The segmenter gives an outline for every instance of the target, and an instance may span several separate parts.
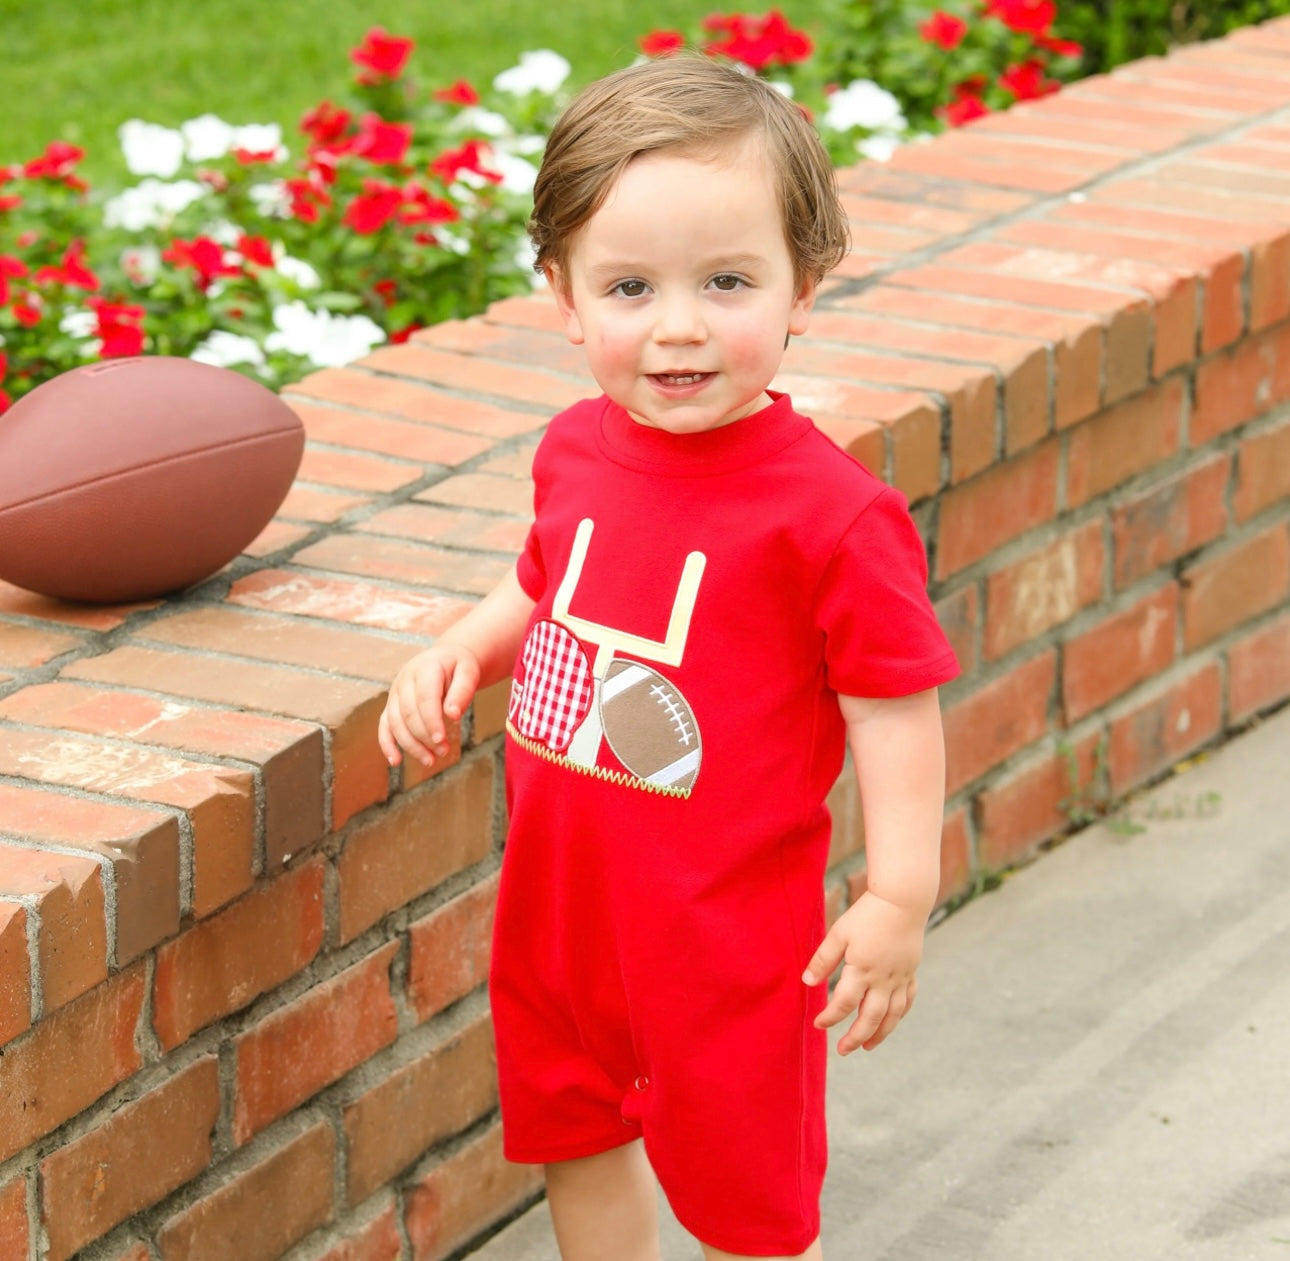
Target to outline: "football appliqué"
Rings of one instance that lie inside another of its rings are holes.
[[[690,789],[698,776],[702,752],[699,728],[690,706],[678,689],[658,672],[636,661],[614,660],[607,671],[600,691],[600,717],[604,735],[615,756],[630,773],[651,784],[678,789]]]

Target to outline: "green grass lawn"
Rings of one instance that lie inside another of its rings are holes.
[[[708,0],[559,0],[159,0],[0,0],[0,75],[5,101],[0,120],[0,164],[24,160],[41,151],[50,139],[68,139],[87,148],[86,173],[96,181],[124,170],[116,156],[116,127],[131,116],[171,126],[210,111],[232,123],[281,122],[289,140],[303,111],[323,98],[343,96],[351,74],[348,53],[375,24],[418,41],[408,72],[427,89],[464,77],[483,85],[527,49],[553,48],[572,62],[574,80],[580,83],[632,60],[638,36],[661,26],[689,30],[707,13],[741,8]],[[830,0],[788,0],[780,6],[795,24],[812,29]],[[742,6],[746,11],[763,12],[771,3]]]

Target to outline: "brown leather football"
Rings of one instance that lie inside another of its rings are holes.
[[[0,417],[0,579],[49,596],[101,603],[137,600],[180,590],[220,570],[258,535],[282,502],[298,469],[305,441],[301,421],[271,390],[233,371],[180,358],[154,356],[108,360],[74,369],[37,387]]]

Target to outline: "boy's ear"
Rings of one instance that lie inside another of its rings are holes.
[[[806,332],[816,296],[818,283],[814,277],[808,277],[802,284],[794,298],[790,313],[788,331],[790,335],[801,335]]]
[[[544,270],[547,281],[555,297],[558,309],[568,338],[572,344],[581,345],[585,339],[566,278],[556,264],[548,264]]]

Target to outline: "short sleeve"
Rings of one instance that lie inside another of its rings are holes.
[[[522,552],[518,558],[516,568],[518,580],[526,595],[536,602],[541,600],[546,588],[546,573],[540,545],[536,521],[530,528]]]
[[[925,551],[902,494],[888,487],[856,518],[838,544],[827,565],[817,594],[816,617],[824,639],[827,682],[839,694],[872,697],[895,697],[925,690],[949,681],[959,673],[955,655],[939,625],[926,591],[928,573]]]

